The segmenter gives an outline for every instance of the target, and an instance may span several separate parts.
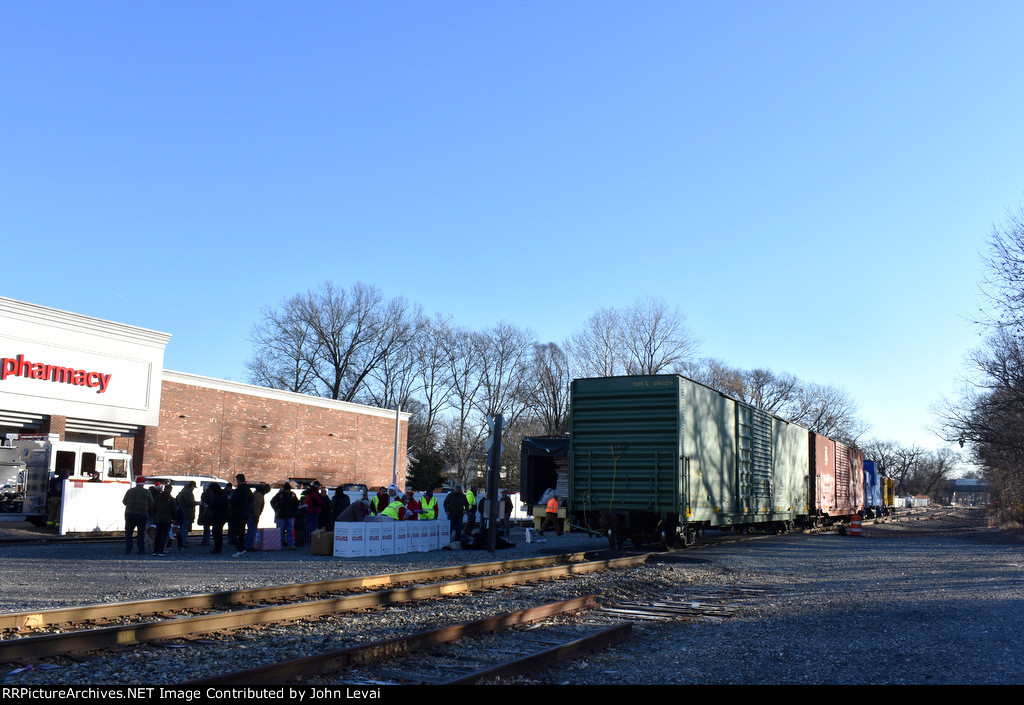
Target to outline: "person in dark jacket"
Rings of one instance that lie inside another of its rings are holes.
[[[299,500],[293,491],[290,482],[284,482],[276,495],[270,499],[270,503],[275,513],[275,522],[281,532],[281,545],[290,549],[295,549],[294,530],[294,523],[296,514],[299,507]]]
[[[196,511],[197,503],[194,496],[194,491],[197,485],[194,481],[189,481],[175,498],[178,506],[178,510],[179,530],[177,536],[177,545],[179,549],[189,547],[188,537],[196,517]]]
[[[333,525],[338,519],[341,514],[350,504],[351,500],[345,492],[343,486],[338,486],[335,491],[332,503],[331,520],[329,523],[328,530],[333,530]]]
[[[264,509],[265,503],[265,496],[270,492],[270,486],[264,483],[259,483],[253,488],[252,497],[252,509],[247,520],[247,525],[245,543],[246,550],[255,550],[259,528],[259,521]]]
[[[207,511],[207,520],[211,530],[214,548],[210,553],[215,554],[222,554],[224,524],[228,521],[229,513],[228,495],[218,483],[211,483]]]
[[[461,541],[463,538],[462,530],[464,513],[468,511],[469,506],[466,498],[460,488],[456,487],[445,499],[444,504],[445,511],[450,521],[450,537],[451,541]]]
[[[133,531],[137,530],[138,551],[140,555],[145,553],[145,533],[153,507],[153,500],[151,494],[144,488],[145,478],[141,476],[136,479],[136,485],[128,490],[123,499],[125,506],[125,554],[131,553]]]
[[[170,528],[177,512],[177,504],[171,493],[172,488],[170,484],[166,484],[154,498],[153,522],[156,527],[156,534],[153,547],[153,554],[162,557],[169,541]]]
[[[306,541],[311,543],[311,536],[318,526],[321,512],[325,510],[325,502],[326,494],[321,492],[321,486],[319,482],[314,481],[310,490],[305,496],[304,503],[307,509],[306,520]]]
[[[246,536],[246,525],[248,518],[252,515],[253,499],[252,491],[247,483],[243,474],[238,474],[236,478],[236,486],[229,499],[229,514],[228,519],[229,539],[236,548],[236,552],[233,557],[240,557],[246,554],[245,540]]]
[[[48,488],[47,505],[47,518],[46,522],[47,526],[59,528],[60,514],[64,481],[68,479],[70,475],[69,471],[65,470],[61,470],[50,482]]]
[[[198,523],[203,526],[203,534],[202,539],[199,545],[204,546],[210,545],[211,535],[211,524],[208,514],[212,484],[217,484],[212,482],[204,488],[199,499],[198,512]]]
[[[306,498],[311,490],[305,489],[300,493],[299,500],[299,506],[296,512],[294,523],[295,529],[295,545],[300,548],[305,546],[307,541],[306,532],[306,524],[308,508]]]
[[[385,487],[381,486],[375,496],[371,500],[370,509],[371,515],[378,515],[390,504],[391,500]]]
[[[339,523],[354,522],[362,522],[369,513],[369,500],[358,500],[350,505],[342,511],[337,520]]]
[[[510,533],[510,520],[514,507],[513,501],[505,490],[501,490],[500,494],[502,505],[499,515],[499,524],[507,537]]]

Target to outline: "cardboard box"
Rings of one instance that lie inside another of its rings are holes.
[[[312,534],[311,549],[311,555],[317,555],[328,556],[333,555],[334,549],[334,532],[318,531]]]
[[[448,521],[436,520],[428,523],[427,534],[425,541],[428,550],[437,550],[450,543],[450,525]]]
[[[395,552],[395,535],[398,522],[394,521],[380,523],[379,525],[381,528],[380,541],[381,555],[393,555]]]
[[[361,522],[339,522],[335,524],[334,539],[334,557],[364,557],[366,553],[366,533],[365,524]]]
[[[394,554],[404,554],[410,552],[410,537],[412,526],[418,521],[401,521],[395,523],[394,550]]]
[[[428,521],[422,521],[418,520],[414,522],[410,522],[410,535],[409,537],[410,551],[415,552],[424,552],[430,550],[427,542],[429,538],[429,532]]]
[[[277,528],[265,528],[263,529],[258,529],[255,539],[255,549],[263,551],[268,550],[281,550],[281,530]]]
[[[382,555],[382,549],[381,544],[382,540],[383,522],[364,522],[365,530],[365,556],[378,556]]]

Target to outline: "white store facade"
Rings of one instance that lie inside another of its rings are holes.
[[[164,352],[171,335],[0,297],[0,435],[15,433],[59,433],[64,440],[100,443],[118,437],[133,436],[147,426],[156,426],[159,414]]]

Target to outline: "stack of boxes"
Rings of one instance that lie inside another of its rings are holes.
[[[340,522],[335,524],[333,555],[339,557],[354,557],[379,556],[436,550],[449,543],[449,521],[436,521],[418,520],[414,521],[369,522]]]

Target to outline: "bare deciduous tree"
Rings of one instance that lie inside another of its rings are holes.
[[[568,414],[572,379],[569,369],[568,358],[557,344],[550,342],[546,344],[535,344],[531,369],[531,384],[528,401],[533,413],[540,422],[540,434],[553,435],[564,431]]]
[[[783,415],[790,420],[820,434],[856,447],[858,439],[867,431],[866,424],[857,416],[858,404],[845,390],[832,386],[809,383],[801,386],[792,404]]]
[[[591,316],[579,331],[572,336],[567,346],[576,377],[604,377],[624,374],[635,375],[647,375],[681,372],[699,346],[699,342],[688,328],[684,314],[676,307],[671,307],[663,298],[641,298],[622,311],[610,308],[602,309]]]
[[[586,322],[581,329],[572,336],[567,347],[573,366],[574,377],[607,377],[623,374],[625,370],[623,351],[619,346],[620,332],[620,314],[614,309],[605,308],[595,312]]]
[[[982,294],[991,307],[991,313],[983,317],[983,322],[997,330],[1003,330],[1018,336],[1024,333],[1024,204],[1014,212],[1008,212],[1005,223],[994,227],[989,239],[989,251],[984,261],[988,272],[982,281]]]
[[[350,401],[363,392],[367,377],[391,356],[398,355],[410,341],[417,314],[404,298],[398,297],[386,300],[376,287],[358,283],[348,289],[340,288],[329,282],[318,289],[294,296],[276,309],[264,309],[264,320],[254,328],[253,339],[258,348],[249,369],[254,382]]]
[[[881,475],[893,479],[896,493],[900,495],[906,494],[909,490],[909,480],[926,452],[923,448],[916,445],[907,446],[893,440],[885,440],[873,439],[864,445],[862,449],[866,456],[876,462],[878,471]]]
[[[423,329],[423,320],[417,319],[411,328],[410,336],[400,341],[382,357],[378,365],[372,369],[367,378],[365,387],[367,403],[384,408],[396,408],[407,410],[420,388],[421,381],[414,343],[415,339]]]
[[[628,375],[649,375],[677,372],[699,347],[699,342],[686,325],[685,316],[677,307],[670,307],[664,299],[647,298],[638,300],[626,310],[621,318],[620,343],[626,355],[625,369]]]
[[[448,357],[453,333],[452,325],[449,317],[436,315],[432,318],[424,320],[414,341],[413,346],[420,392],[424,403],[423,421],[425,438],[428,443],[434,443],[436,439],[435,427],[440,415],[449,405],[454,383],[453,370]]]
[[[770,413],[781,415],[791,406],[798,395],[801,385],[800,381],[793,375],[786,373],[776,374],[767,369],[759,368],[742,374],[743,394],[743,400]]]
[[[913,469],[906,481],[906,492],[912,495],[926,495],[937,498],[960,461],[959,454],[947,447],[925,453]]]
[[[740,398],[742,394],[744,374],[742,370],[731,367],[719,359],[713,358],[702,358],[702,359],[685,362],[680,373],[697,382],[735,398]]]
[[[472,423],[480,418],[475,415],[481,386],[482,351],[485,347],[479,339],[480,335],[464,329],[453,329],[443,340],[443,352],[451,382],[449,406],[453,415],[444,422],[442,446],[445,456],[453,467],[456,481],[464,485],[468,477],[471,460],[480,453],[483,423]]]
[[[529,386],[527,371],[533,347],[534,338],[532,332],[501,321],[493,328],[477,336],[480,347],[480,396],[478,406],[481,413],[488,416],[502,415],[506,425],[514,424],[526,408]]]
[[[993,495],[1007,519],[1024,522],[1024,415],[1024,205],[1009,214],[1004,224],[994,227],[989,240],[989,251],[984,261],[988,273],[982,281],[982,295],[990,307],[979,320],[991,333],[983,348],[973,353],[969,361],[969,381],[965,383],[960,400],[954,401],[942,400],[937,411],[941,432],[947,440],[968,444],[973,459],[984,468]]]
[[[300,393],[311,394],[316,392],[316,377],[314,363],[318,350],[318,342],[311,327],[302,314],[301,298],[294,296],[280,304],[277,308],[265,307],[262,312],[263,320],[253,326],[250,338],[255,347],[255,354],[246,364],[253,384]]]

